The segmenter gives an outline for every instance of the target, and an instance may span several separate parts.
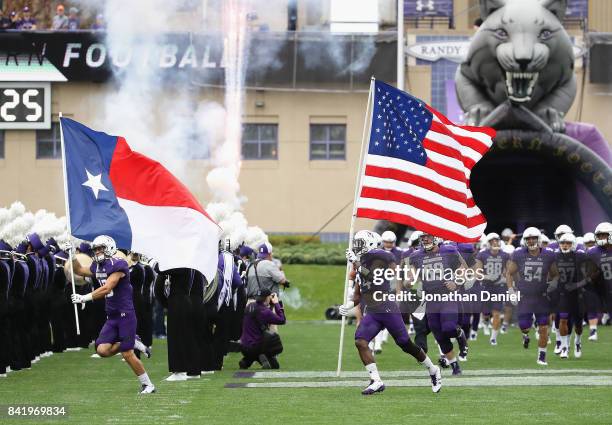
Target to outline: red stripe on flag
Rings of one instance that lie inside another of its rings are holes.
[[[452,158],[462,161],[463,165],[469,169],[470,169],[477,163],[469,157],[463,157],[459,151],[430,139],[426,138],[423,141],[423,146],[427,149]]]
[[[167,206],[191,208],[201,213],[214,222],[197,200],[185,186],[173,175],[159,163],[139,153],[132,151],[123,137],[117,137],[117,142],[111,162],[109,175],[117,197],[136,202],[149,206]],[[170,231],[173,229],[165,229]]]
[[[467,181],[466,177],[464,173],[454,168],[446,166],[437,162],[433,161],[429,158],[427,158],[425,165],[427,167],[446,177],[454,179],[466,184],[467,186]]]
[[[357,217],[369,218],[376,220],[387,220],[396,223],[408,225],[425,232],[442,238],[446,240],[451,240],[457,242],[475,242],[479,241],[480,237],[470,238],[460,235],[454,232],[449,231],[415,219],[406,215],[389,212],[362,208],[357,209]]]
[[[452,221],[469,228],[474,227],[486,221],[482,214],[472,217],[467,217],[463,214],[443,207],[437,204],[409,194],[393,190],[388,190],[369,187],[362,187],[361,198],[368,198],[393,201],[414,207],[420,210],[440,217],[447,220]]]
[[[478,139],[457,135],[447,128],[444,124],[433,121],[429,131],[433,131],[447,135],[453,138],[458,141],[462,145],[468,147],[482,155],[484,155],[489,149],[489,147]],[[469,127],[473,129],[469,131],[475,131],[476,127]]]
[[[466,202],[467,199],[465,194],[445,187],[425,177],[409,173],[405,171],[390,168],[386,168],[372,165],[366,165],[365,175],[374,177],[391,179],[415,185],[430,190],[457,202]]]

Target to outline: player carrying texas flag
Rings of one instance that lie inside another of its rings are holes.
[[[94,261],[89,269],[81,265],[75,257],[73,261],[73,269],[76,274],[87,277],[94,277],[100,282],[100,287],[87,295],[72,294],[72,300],[75,304],[88,302],[96,299],[105,298],[105,307],[107,315],[107,319],[95,343],[97,354],[103,357],[110,357],[120,352],[123,358],[137,376],[141,384],[140,394],[149,394],[155,392],[155,388],[138,357],[134,354],[134,347],[150,357],[150,351],[136,336],[137,321],[133,303],[133,292],[129,277],[129,266],[125,260],[113,257],[117,252],[114,240],[108,236],[100,235],[93,240],[92,247],[94,254]]]

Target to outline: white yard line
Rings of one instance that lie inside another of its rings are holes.
[[[591,374],[598,375],[612,375],[611,369],[596,370],[592,369],[486,369],[474,370],[466,369],[462,371],[464,376],[482,376],[527,375],[555,375],[576,374],[587,375]],[[311,378],[337,378],[335,372],[331,371],[295,371],[279,372],[264,371],[260,372],[243,373],[239,372],[234,377],[242,377],[250,379],[288,379]],[[425,374],[423,370],[389,371],[380,370],[380,373],[383,378],[394,377],[421,377]],[[340,378],[363,378],[367,377],[366,371],[346,371],[341,373]],[[612,376],[608,376],[606,379],[612,380]]]
[[[442,386],[456,387],[533,386],[612,386],[612,378],[608,376],[525,376],[517,377],[511,376],[507,377],[498,377],[494,379],[482,377],[445,378]],[[233,385],[236,387],[249,388],[324,388],[347,387],[364,387],[368,383],[354,380],[334,381],[303,381],[281,382],[253,382]],[[385,380],[385,385],[389,387],[427,387],[431,384],[428,376],[421,379],[391,380]]]

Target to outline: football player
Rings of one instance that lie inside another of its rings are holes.
[[[133,353],[135,348],[150,357],[150,351],[136,336],[136,328],[137,324],[133,301],[133,290],[129,279],[130,275],[128,264],[125,260],[114,257],[117,251],[115,242],[110,236],[100,235],[95,238],[92,244],[93,256],[94,261],[89,269],[81,265],[77,259],[73,258],[73,267],[74,273],[85,277],[95,277],[101,285],[94,291],[84,295],[73,293],[71,297],[74,304],[80,304],[104,297],[107,319],[95,343],[97,354],[103,357],[110,357],[120,352],[123,358],[137,376],[141,385],[140,394],[149,394],[155,392],[155,387],[149,378],[140,359]]]
[[[598,280],[602,286],[604,309],[609,314],[612,310],[612,223],[606,222],[602,222],[596,228],[594,232],[596,240],[596,245],[588,250],[587,255],[588,259],[593,266],[587,273],[589,281],[593,281]],[[593,330],[591,325],[589,340],[597,340],[597,329]]]
[[[558,280],[558,272],[553,251],[542,248],[542,235],[539,229],[530,226],[523,233],[521,247],[514,251],[509,260],[506,272],[507,289],[510,294],[516,294],[516,289],[520,294],[520,302],[518,302],[519,322],[520,329],[523,333],[523,346],[527,349],[529,345],[529,331],[532,327],[534,314],[535,315],[539,333],[537,365],[547,365],[546,356],[550,308],[547,295],[549,288],[556,288]],[[515,290],[515,274],[519,274]],[[547,281],[550,276],[550,285]]]
[[[561,342],[560,357],[566,359],[569,355],[569,343],[572,326],[575,330],[574,345],[574,357],[580,358],[582,354],[581,337],[583,331],[581,309],[580,303],[582,296],[583,288],[586,284],[584,277],[584,268],[585,254],[583,250],[577,249],[577,243],[576,238],[573,234],[568,232],[559,237],[559,248],[556,252],[556,260],[559,273],[559,303],[558,307],[559,329]]]
[[[363,316],[361,321],[355,332],[355,343],[360,357],[370,377],[370,384],[362,391],[362,395],[370,395],[384,391],[385,386],[380,376],[373,356],[367,344],[385,327],[402,350],[417,359],[421,365],[426,368],[431,379],[433,393],[439,392],[441,388],[441,375],[439,367],[434,365],[422,349],[417,346],[410,340],[397,303],[385,298],[385,294],[391,294],[396,292],[392,282],[381,277],[385,270],[395,268],[395,257],[390,253],[378,247],[378,235],[371,231],[363,230],[355,234],[352,248],[346,251],[347,259],[357,271],[357,283],[353,299],[339,308],[340,314],[347,315],[355,304],[360,304]]]
[[[463,273],[467,267],[455,245],[440,245],[443,240],[428,233],[424,233],[420,235],[421,248],[411,254],[409,262],[414,274],[419,273],[422,284],[422,290],[429,294],[439,294],[443,296],[457,291],[458,286],[454,280],[445,280],[445,270],[452,270],[453,275],[461,268]],[[464,332],[459,324],[459,301],[447,300],[440,301],[427,301],[426,316],[428,325],[444,355],[442,361],[451,366],[453,375],[461,375],[461,370],[453,349],[452,338],[456,338],[461,352],[467,353],[467,339]]]
[[[585,251],[591,248],[596,245],[596,241],[594,233],[590,232],[583,234],[583,242],[585,246]]]
[[[548,246],[549,249],[555,250],[559,248],[560,238],[565,234],[574,234],[573,230],[569,225],[562,224],[556,228],[555,233],[554,231],[555,241],[551,242]],[[583,243],[579,243],[578,239],[576,239],[576,250],[582,251],[586,251],[585,247]]]
[[[485,243],[485,249],[477,254],[474,269],[483,271],[485,277],[482,282],[483,289],[493,295],[497,295],[506,293],[506,284],[505,275],[507,263],[510,257],[508,253],[502,251],[502,243],[500,237],[497,233],[490,233],[486,236]],[[494,346],[497,345],[497,337],[499,333],[501,325],[501,313],[503,309],[503,302],[499,301],[486,301],[483,306],[483,312],[486,324],[492,316],[492,328],[489,343]]]

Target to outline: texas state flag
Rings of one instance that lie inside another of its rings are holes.
[[[159,163],[139,153],[132,151],[124,138],[95,131],[71,119],[61,117],[60,122],[63,139],[69,213],[72,236],[89,241],[102,234],[114,237],[117,247],[138,252],[157,259],[161,271],[175,268],[191,268],[201,271],[210,283],[217,272],[218,246],[221,230],[186,187]]]

